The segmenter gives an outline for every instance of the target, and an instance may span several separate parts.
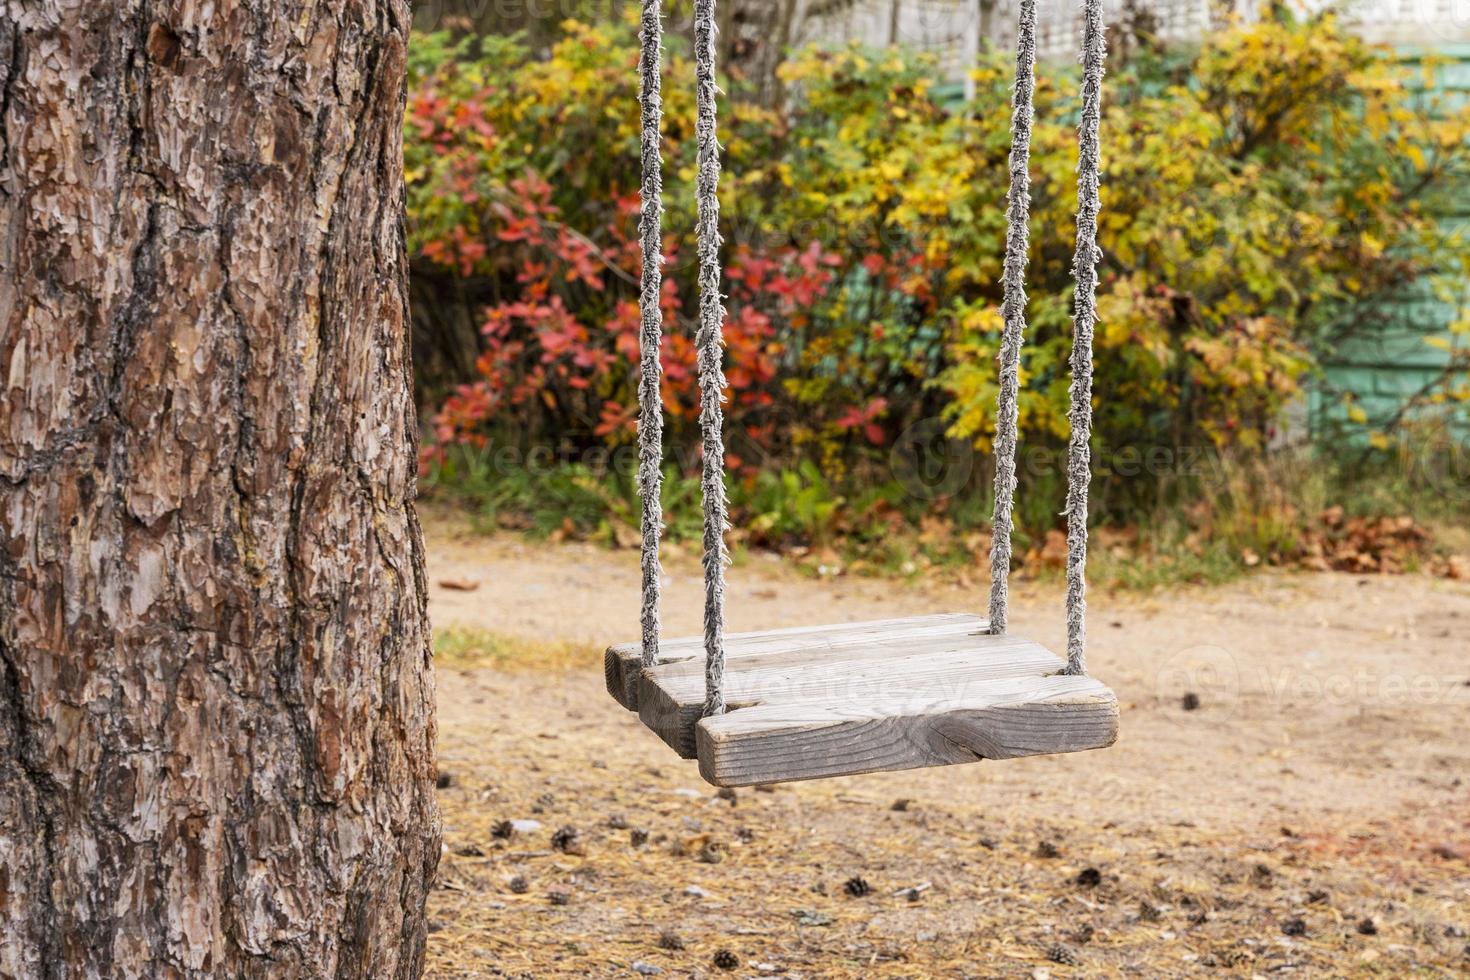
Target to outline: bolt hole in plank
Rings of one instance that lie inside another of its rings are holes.
[[[702,636],[662,642],[656,665],[643,669],[637,643],[609,647],[604,664],[609,692],[682,757],[699,759],[701,776],[715,785],[737,786],[1088,750],[1112,745],[1118,733],[1118,703],[1112,691],[1094,678],[1060,674],[1065,662],[1040,645],[1015,636],[990,636],[985,619],[965,613],[902,619],[733,634],[726,636],[725,714],[702,719],[705,661]]]

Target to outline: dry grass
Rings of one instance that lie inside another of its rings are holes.
[[[600,669],[600,651],[585,645],[568,642],[547,642],[514,635],[499,634],[476,628],[451,627],[434,631],[435,663],[442,669],[484,668],[491,667],[506,671],[520,671],[531,670],[543,673],[562,673],[574,669],[593,670]]]
[[[1465,931],[1470,887],[1465,812],[1408,812],[1345,832],[1332,823],[1221,834],[1187,823],[1149,827],[1120,805],[1117,822],[1096,826],[1036,816],[1037,808],[1004,804],[993,809],[937,797],[898,802],[846,779],[718,796],[625,714],[609,715],[600,703],[578,710],[587,681],[522,669],[542,657],[559,668],[577,662],[568,648],[484,637],[446,642],[460,665],[440,672],[445,853],[432,905],[431,974],[436,977],[636,976],[635,966],[669,976],[725,976],[715,959],[726,952],[739,962],[729,976],[884,977],[1277,975],[1447,976],[1470,968]],[[469,669],[474,650],[516,670]],[[535,820],[540,826],[503,837],[506,820]],[[984,779],[983,767],[952,770],[957,780]]]

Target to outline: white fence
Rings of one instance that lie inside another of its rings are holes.
[[[984,38],[1005,50],[1014,44],[1016,9],[1014,0],[814,0],[804,0],[806,11],[800,40],[855,40],[876,46],[896,43],[927,50],[939,57],[944,77],[958,80]],[[1470,0],[1360,0],[1340,7],[1345,20],[1370,40],[1403,45],[1431,46],[1470,41]],[[1124,0],[1104,0],[1110,25],[1142,14],[1152,22],[1153,33],[1165,41],[1187,41],[1224,22],[1234,13],[1251,20],[1258,6],[1238,0],[1136,0],[1125,7]],[[1080,41],[1080,3],[1063,0],[1038,0],[1038,47],[1043,59],[1074,58]],[[1319,0],[1311,0],[1301,5],[1312,9],[1327,6]]]

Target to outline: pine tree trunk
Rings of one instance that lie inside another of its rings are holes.
[[[416,977],[423,969],[426,894],[438,859],[432,683],[421,538],[413,508],[416,469],[402,220],[401,130],[408,4],[403,0],[0,0],[0,977]]]

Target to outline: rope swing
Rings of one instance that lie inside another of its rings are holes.
[[[1027,268],[1030,194],[1029,161],[1033,108],[1036,12],[1035,0],[1021,0],[1018,23],[1016,70],[1013,99],[1006,246],[1003,268],[1003,328],[999,358],[999,377],[995,440],[994,516],[992,521],[991,590],[989,605],[990,631],[997,636],[1006,634],[1008,603],[1008,574],[1010,568],[1018,420],[1019,362],[1025,327],[1025,272]]]
[[[640,38],[641,167],[642,171],[640,230],[641,242],[639,432],[638,484],[641,501],[641,564],[642,598],[641,621],[641,665],[652,666],[657,660],[660,626],[660,536],[662,532],[661,479],[663,422],[660,385],[662,258],[661,233],[662,199],[661,151],[661,0],[642,0]]]
[[[1106,50],[1101,0],[1084,0],[1082,108],[1079,123],[1078,202],[1074,263],[1074,335],[1070,363],[1071,373],[1066,514],[1067,518],[1066,609],[1068,634],[1066,674],[1085,675],[1085,577],[1093,370],[1092,347],[1095,319],[1096,266],[1101,256],[1096,240],[1099,199],[1100,149],[1100,97]],[[990,632],[1002,636],[1006,631],[1018,420],[1019,360],[1025,332],[1025,274],[1028,252],[1030,134],[1033,117],[1036,0],[1022,0],[1019,12],[1016,71],[1013,105],[1006,249],[1003,270],[1003,330],[999,361],[1000,376],[995,443],[995,505],[991,562],[992,584],[989,608]]]
[[[1066,609],[1068,630],[1067,674],[1085,675],[1085,570],[1088,536],[1087,529],[1093,370],[1092,348],[1095,319],[1096,266],[1101,257],[1096,238],[1100,199],[1100,145],[1099,141],[1101,90],[1106,50],[1101,0],[1084,0],[1084,15],[1082,109],[1079,125],[1078,200],[1076,246],[1072,271],[1074,282],[1074,335],[1070,363],[1072,370],[1067,504],[1068,544]]]
[[[716,123],[715,0],[696,0],[694,8],[697,168],[698,329],[696,338],[702,446],[704,618],[704,692],[700,716],[713,719],[726,713],[724,612],[727,512],[723,466],[723,353],[718,183],[721,167]],[[1106,49],[1101,0],[1084,0],[1075,255],[1067,484],[1067,656],[1059,675],[1085,677],[1086,554],[1093,367],[1100,159],[1100,99]],[[663,424],[660,390],[661,305],[661,0],[642,0],[640,84],[642,173],[638,486],[641,498],[642,637],[635,661],[645,674],[660,664],[660,598],[661,472]],[[1035,0],[1020,0],[1011,135],[995,447],[995,501],[988,624],[982,635],[1006,635],[1015,491],[1020,355],[1024,343],[1030,194],[1029,161],[1034,105],[1037,13]],[[1111,729],[1100,728],[1086,740],[1058,734],[1055,752],[1102,746],[1116,737],[1116,699],[1090,679],[1066,696],[1110,709]],[[899,641],[954,629],[953,616],[858,625],[875,644],[895,629]],[[625,706],[635,707],[636,693],[622,671],[622,647],[608,650],[608,686]],[[804,758],[791,779],[832,774]],[[691,641],[673,641],[683,656]],[[839,627],[829,627],[831,636],[846,635]],[[940,758],[932,764],[968,760]]]
[[[721,402],[726,381],[722,371],[724,310],[720,289],[721,285],[718,183],[721,171],[716,123],[715,0],[696,0],[694,11],[697,98],[696,113],[697,161],[697,227],[699,304],[699,326],[696,341],[701,408],[703,521],[704,635],[706,658],[705,716],[725,713],[723,682],[725,659],[723,641],[724,569],[727,559],[724,537],[727,526],[724,474],[723,417]]]

